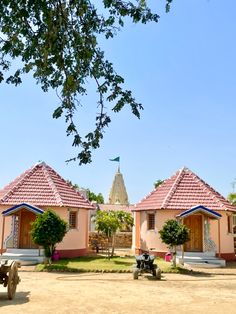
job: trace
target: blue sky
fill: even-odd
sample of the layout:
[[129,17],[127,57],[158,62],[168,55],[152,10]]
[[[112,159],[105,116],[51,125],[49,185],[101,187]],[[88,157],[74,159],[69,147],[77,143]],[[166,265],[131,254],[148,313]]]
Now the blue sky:
[[[137,100],[143,103],[144,109],[140,120],[136,119],[127,107],[118,114],[112,114],[112,124],[107,130],[100,149],[94,152],[93,163],[80,167],[76,161],[66,164],[65,160],[77,153],[71,146],[72,139],[66,137],[64,120],[52,120],[52,113],[59,103],[57,98],[53,92],[45,94],[28,75],[21,87],[16,87],[0,84],[0,131],[1,137],[0,172],[0,186],[3,186],[40,160],[45,161],[66,179],[104,195],[107,199],[118,163],[109,161],[110,158],[121,156],[121,170],[123,174],[130,202],[136,203],[152,190],[155,180],[167,178],[185,165],[225,196],[232,191],[232,183],[236,177],[236,149],[235,145],[236,131],[235,125],[236,109],[235,101],[236,97],[236,46],[235,42],[236,28],[236,0],[223,1],[219,0],[188,0],[174,1],[170,13],[164,14],[164,1],[153,1],[149,4],[162,15],[159,24],[136,25],[128,23],[126,27],[115,39],[100,42],[106,51],[106,56],[113,62],[117,72],[126,78],[126,87],[132,89]],[[80,113],[82,123],[81,130],[85,130],[92,122],[96,106],[94,94],[88,95],[87,104]]]

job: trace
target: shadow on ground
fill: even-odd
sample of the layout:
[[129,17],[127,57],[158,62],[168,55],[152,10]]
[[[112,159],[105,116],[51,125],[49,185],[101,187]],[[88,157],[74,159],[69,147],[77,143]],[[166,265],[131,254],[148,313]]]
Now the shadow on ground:
[[0,292],[0,307],[12,305],[16,305],[23,304],[29,302],[30,291],[24,292],[17,292],[16,290],[16,294],[14,299],[12,300],[8,300],[7,292]]

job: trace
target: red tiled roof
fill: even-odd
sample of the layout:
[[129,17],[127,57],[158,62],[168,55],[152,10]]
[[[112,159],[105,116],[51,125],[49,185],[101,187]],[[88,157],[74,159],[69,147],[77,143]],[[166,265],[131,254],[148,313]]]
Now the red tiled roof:
[[232,204],[200,178],[190,170],[186,168],[178,170],[171,178],[165,180],[162,184],[149,194],[146,198],[142,200],[136,205],[134,210],[139,210],[167,209],[186,210],[194,207],[198,205],[202,205],[210,209],[215,210],[225,210],[236,211],[236,207]]
[[64,180],[60,175],[49,166],[42,161],[26,171],[9,184],[0,190],[0,205],[15,205],[23,203],[28,203],[37,206],[64,206],[89,209],[93,207],[89,201],[87,200]]

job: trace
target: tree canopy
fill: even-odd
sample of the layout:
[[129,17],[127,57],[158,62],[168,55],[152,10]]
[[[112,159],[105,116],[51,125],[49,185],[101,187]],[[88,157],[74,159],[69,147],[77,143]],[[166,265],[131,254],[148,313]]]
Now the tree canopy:
[[37,216],[36,220],[32,224],[31,234],[34,242],[39,245],[44,247],[46,257],[51,258],[56,246],[56,244],[62,241],[67,231],[67,223],[62,219],[52,210],[49,209],[42,214]]
[[99,204],[104,204],[104,198],[102,194],[103,193],[100,193],[96,194],[88,189],[87,188],[88,197],[89,201],[94,201]]
[[176,247],[185,243],[189,240],[189,230],[185,225],[174,219],[170,219],[168,220],[167,220],[163,226],[163,227],[159,232],[162,242],[169,246],[170,249],[174,249],[174,255],[173,262],[174,268],[176,265]]
[[[88,189],[81,188],[81,189],[86,191],[87,195],[88,198],[90,202],[93,201],[94,201],[99,204],[104,204],[104,198],[102,194],[102,193],[98,192],[100,193],[97,194],[93,192],[89,190],[91,189],[86,188]],[[77,184],[72,183],[72,181],[68,180],[67,179],[67,183],[75,189],[78,190],[80,190],[80,186]]]
[[104,233],[107,237],[110,237],[119,230],[127,229],[128,228],[133,226],[134,221],[132,216],[131,213],[126,212],[121,210],[117,211],[112,210],[108,211],[104,211],[98,210],[96,214],[95,221],[95,227],[97,231],[100,231]]
[[115,239],[115,235],[118,230],[122,230],[127,229],[133,226],[134,222],[133,218],[131,214],[131,213],[120,210],[118,211],[111,210],[109,211],[104,211],[98,210],[95,217],[95,226],[96,230],[102,233],[107,237],[108,241],[108,257],[110,257],[109,246],[109,240],[112,239],[112,251],[111,255],[112,257],[114,253]]
[[[111,121],[110,115],[105,104],[110,103],[112,112],[119,112],[125,105],[129,105],[133,114],[139,118],[143,106],[135,100],[130,90],[123,88],[124,78],[116,73],[111,62],[106,59],[104,52],[99,46],[98,37],[113,38],[123,26],[126,18],[130,18],[133,23],[158,22],[159,18],[158,14],[152,12],[148,6],[147,0],[133,0],[129,1],[113,0],[94,1],[90,0],[0,0],[0,81],[17,85],[22,82],[22,75],[30,72],[44,91],[55,90],[59,98],[60,103],[53,113],[54,118],[64,117],[67,125],[66,133],[73,138],[72,145],[78,149],[78,154],[67,160],[79,160],[80,165],[91,162],[92,150],[97,149],[106,129]],[[97,112],[94,122],[94,128],[86,134],[81,134],[80,126],[82,122],[77,120],[77,113],[85,104],[81,101],[87,93],[87,85],[90,79],[94,81],[97,94]],[[166,11],[169,11],[171,0],[164,0],[166,7]],[[11,63],[15,58],[18,62],[18,68],[11,67]]]
[[156,188],[161,185],[164,181],[164,180],[159,179],[154,182],[154,187]]
[[236,193],[233,192],[228,195],[228,200],[229,200],[231,204],[236,205]]

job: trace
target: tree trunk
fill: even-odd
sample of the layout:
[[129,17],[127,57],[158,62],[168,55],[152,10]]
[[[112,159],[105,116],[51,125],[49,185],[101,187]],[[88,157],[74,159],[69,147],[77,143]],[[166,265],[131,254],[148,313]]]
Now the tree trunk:
[[107,238],[107,256],[110,261],[110,250],[109,239],[109,235]]
[[182,246],[182,265],[184,265],[184,243]]
[[115,256],[114,255],[115,247],[115,234],[113,234],[112,237],[112,248],[111,257]]
[[173,267],[176,268],[176,246],[174,246],[173,259],[172,264],[173,262]]

